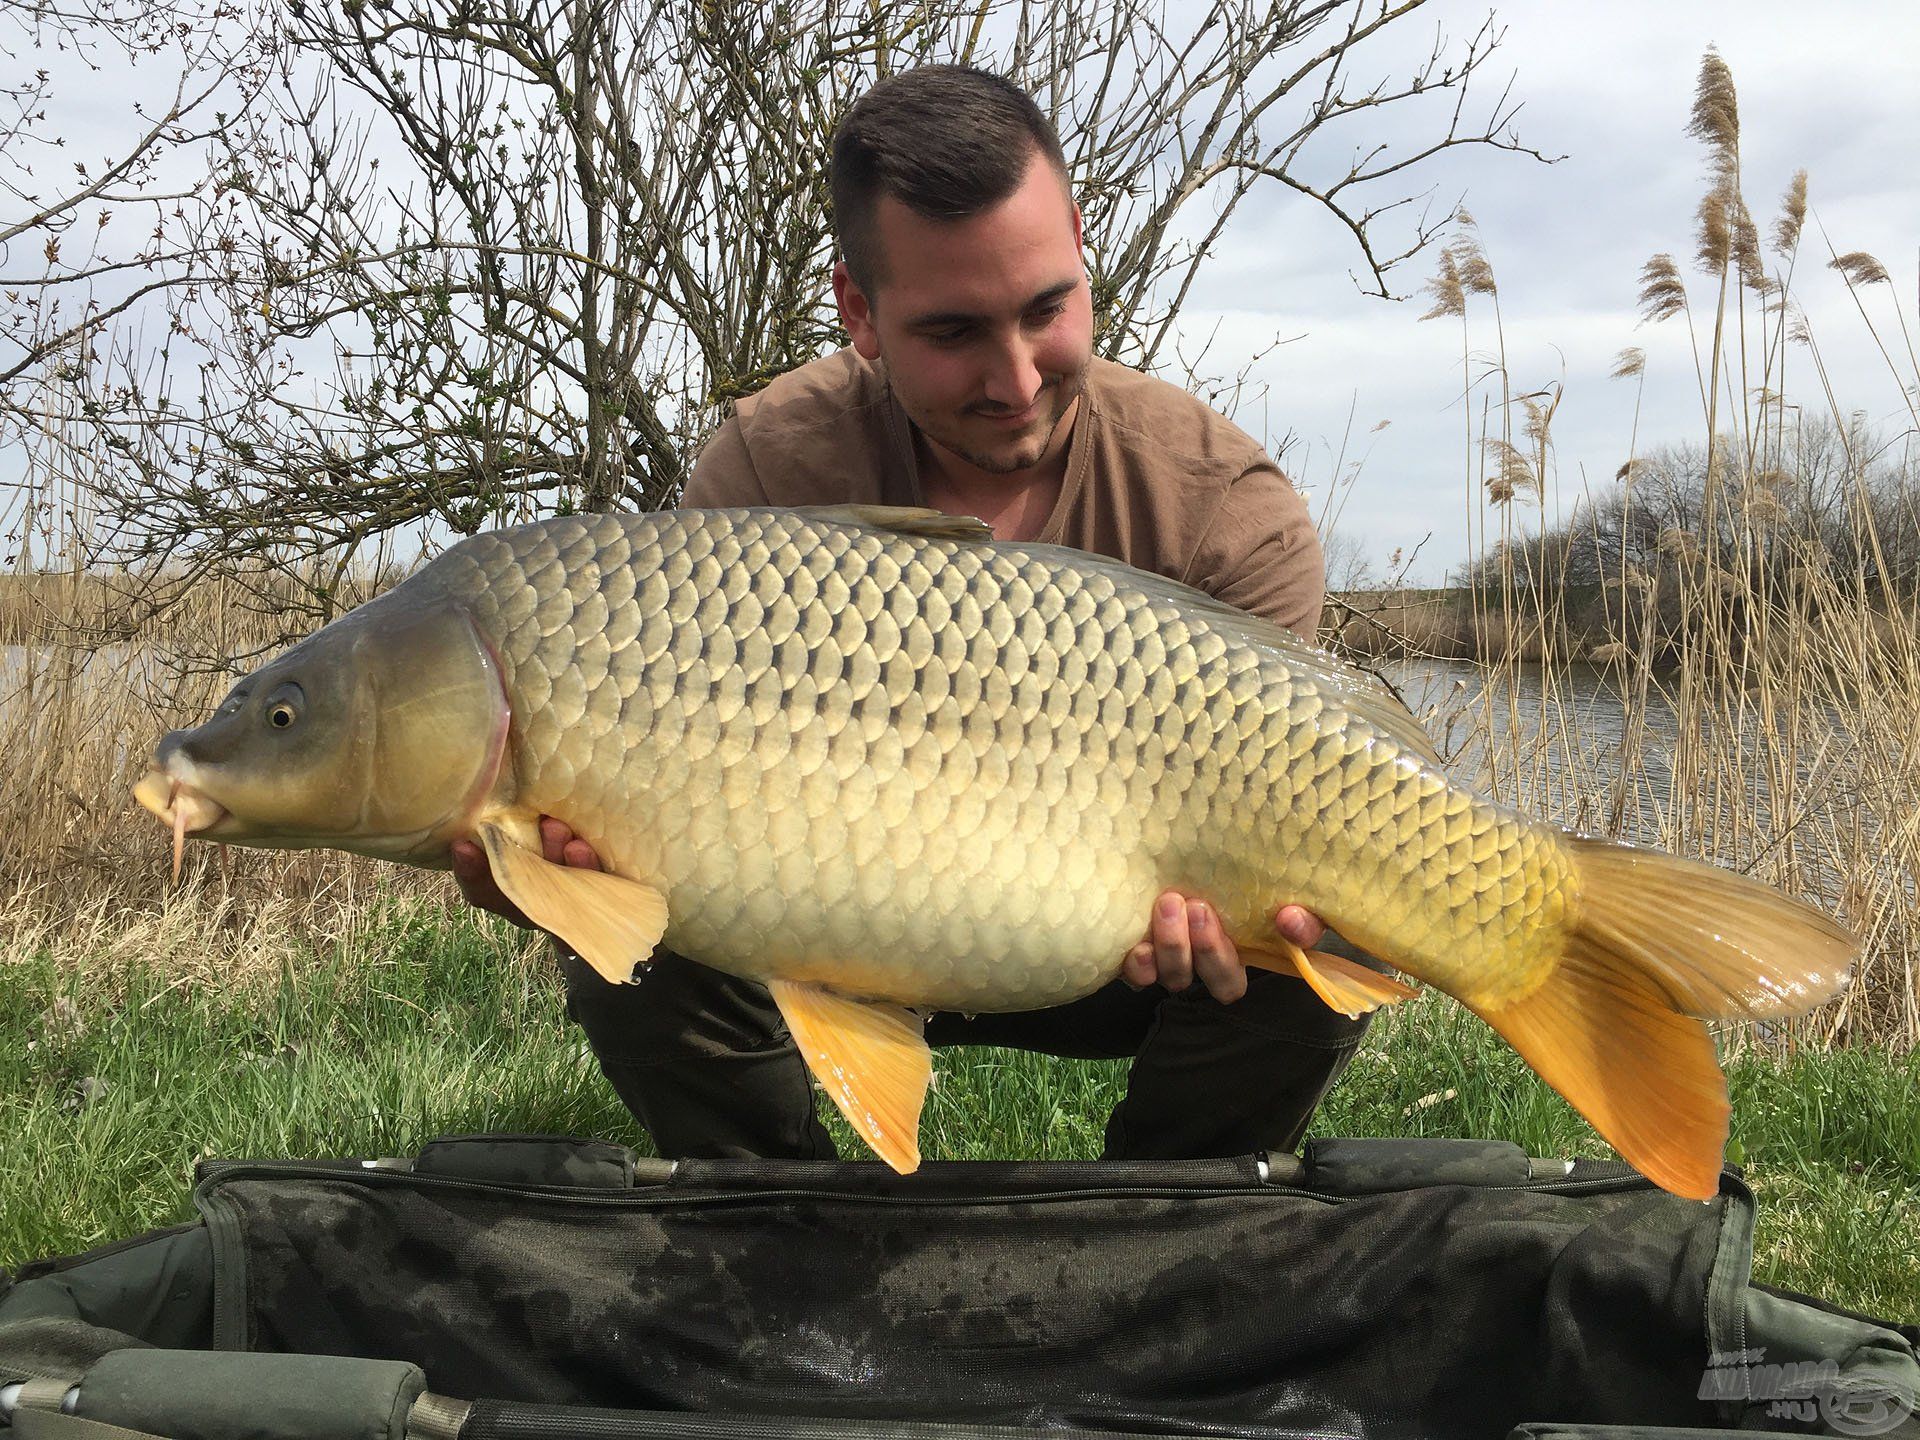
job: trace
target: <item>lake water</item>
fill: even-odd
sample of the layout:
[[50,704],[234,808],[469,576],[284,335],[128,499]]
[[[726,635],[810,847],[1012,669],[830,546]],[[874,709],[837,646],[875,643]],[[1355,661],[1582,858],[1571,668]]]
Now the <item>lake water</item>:
[[[1529,797],[1562,823],[1573,824],[1593,802],[1580,783],[1616,775],[1629,719],[1627,703],[1603,670],[1581,664],[1547,672],[1532,666],[1495,673],[1469,661],[1415,660],[1385,663],[1378,672],[1422,721],[1457,779],[1510,801],[1519,798],[1507,791],[1530,782],[1546,786],[1545,793]],[[1641,748],[1655,778],[1671,782],[1671,751],[1679,734],[1675,712],[1655,695],[1648,706]]]
[[1622,695],[1622,673],[1592,666],[1530,667],[1493,673],[1469,662],[1418,661],[1389,664],[1382,671],[1437,740],[1454,778],[1529,813],[1584,833],[1610,835],[1679,853],[1705,856],[1832,903],[1846,893],[1876,892],[1903,908],[1914,903],[1915,880],[1903,861],[1911,846],[1878,843],[1911,822],[1920,782],[1897,739],[1870,728],[1864,715],[1808,703],[1798,715],[1763,717],[1754,705],[1703,706],[1700,720],[1683,726],[1676,708],[1684,702],[1656,680],[1638,706]]
[[103,668],[137,676],[158,674],[164,667],[166,656],[152,646],[117,643],[91,648],[80,646],[28,646],[16,644],[0,645],[0,682],[13,682],[22,677],[30,658],[37,660],[40,673],[62,673],[68,666],[75,675],[100,673]]

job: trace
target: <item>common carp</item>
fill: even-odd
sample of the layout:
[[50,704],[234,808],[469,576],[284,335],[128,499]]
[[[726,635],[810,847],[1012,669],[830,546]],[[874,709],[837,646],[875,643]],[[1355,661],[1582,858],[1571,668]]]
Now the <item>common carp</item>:
[[[662,940],[694,960],[767,984],[817,1079],[882,1159],[912,1170],[930,1059],[915,1009],[995,1012],[1061,1005],[1112,980],[1159,892],[1171,888],[1210,902],[1249,962],[1300,974],[1333,1006],[1354,1014],[1411,992],[1395,979],[1278,939],[1268,917],[1295,902],[1400,971],[1449,993],[1489,1023],[1639,1171],[1683,1197],[1716,1194],[1730,1107],[1705,1019],[1778,1017],[1811,1008],[1845,984],[1856,940],[1809,905],[1712,865],[1565,833],[1450,781],[1420,727],[1381,685],[1277,627],[1173,581],[1073,549],[996,541],[979,521],[922,510],[845,507],[566,516],[471,537],[240,681],[205,725],[166,735],[136,796],[182,836],[277,848],[327,847],[441,868],[455,839],[478,837],[502,891],[612,981],[625,981]],[[540,856],[539,815],[557,816],[595,846],[604,872],[554,866]]]

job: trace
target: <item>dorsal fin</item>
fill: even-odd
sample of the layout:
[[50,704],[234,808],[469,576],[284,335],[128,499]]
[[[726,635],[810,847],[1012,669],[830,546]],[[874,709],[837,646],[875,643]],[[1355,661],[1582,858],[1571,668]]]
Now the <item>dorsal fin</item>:
[[834,505],[795,507],[796,513],[820,520],[856,524],[922,538],[978,542],[993,541],[992,527],[977,517],[951,514],[930,508],[848,503]]

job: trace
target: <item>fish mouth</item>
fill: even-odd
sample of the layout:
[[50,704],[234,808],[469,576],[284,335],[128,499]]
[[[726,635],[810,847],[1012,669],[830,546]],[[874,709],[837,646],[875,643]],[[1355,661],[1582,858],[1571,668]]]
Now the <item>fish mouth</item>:
[[219,823],[229,812],[209,796],[163,771],[151,770],[134,788],[134,798],[173,831],[172,878],[177,885],[187,834],[202,834]]

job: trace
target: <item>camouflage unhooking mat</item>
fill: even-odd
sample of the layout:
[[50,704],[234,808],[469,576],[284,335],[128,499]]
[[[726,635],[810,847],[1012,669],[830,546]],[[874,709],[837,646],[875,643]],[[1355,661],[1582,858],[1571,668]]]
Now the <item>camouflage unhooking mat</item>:
[[1913,1412],[1918,1332],[1749,1283],[1753,1196],[1732,1172],[1710,1205],[1674,1200],[1615,1164],[1536,1162],[1502,1143],[1322,1141],[1298,1158],[1155,1164],[932,1164],[905,1178],[872,1164],[645,1161],[614,1145],[510,1137],[438,1141],[412,1160],[207,1163],[194,1194],[201,1221],[0,1277],[0,1406],[19,1440],[124,1440],[128,1432],[187,1440],[559,1440],[563,1437],[941,1437],[1097,1435],[1435,1437],[1710,1435],[1741,1428],[1835,1435],[1920,1434]]

